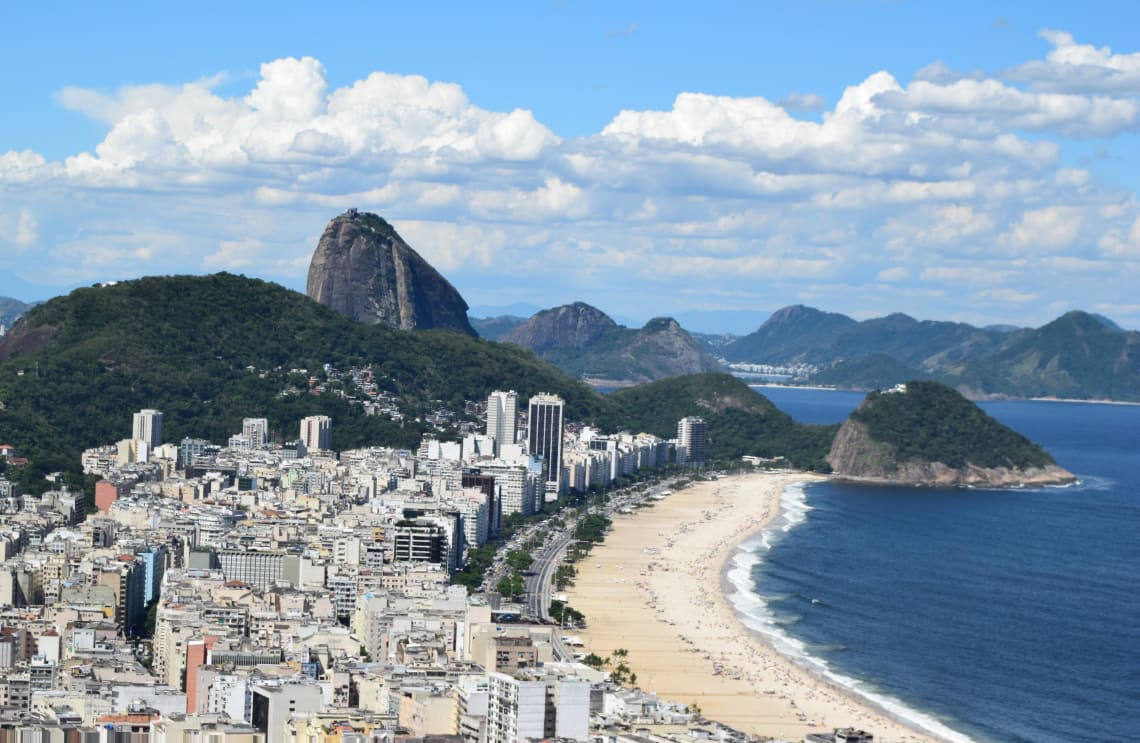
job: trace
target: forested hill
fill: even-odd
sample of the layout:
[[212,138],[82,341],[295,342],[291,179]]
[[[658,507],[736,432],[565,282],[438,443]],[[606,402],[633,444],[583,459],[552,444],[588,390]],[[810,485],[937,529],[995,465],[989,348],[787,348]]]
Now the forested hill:
[[[294,292],[268,282],[224,273],[208,276],[153,277],[78,290],[30,310],[0,345],[0,441],[33,460],[21,478],[30,483],[48,471],[76,471],[83,448],[114,442],[130,436],[132,412],[146,407],[163,410],[166,441],[192,436],[222,442],[240,429],[242,417],[265,417],[279,440],[296,439],[299,418],[317,413],[333,416],[333,445],[337,450],[366,445],[415,446],[429,426],[422,420],[441,407],[462,413],[465,400],[482,400],[494,389],[515,389],[523,400],[540,391],[559,393],[567,402],[567,420],[604,421],[610,430],[629,429],[649,430],[646,417],[659,417],[652,430],[670,438],[675,434],[678,411],[710,412],[695,401],[717,399],[717,390],[726,385],[752,402],[722,417],[733,426],[731,436],[721,436],[715,416],[710,428],[718,436],[714,454],[760,454],[779,449],[780,431],[799,431],[768,402],[737,381],[723,375],[696,375],[670,387],[649,387],[606,398],[526,350],[442,330],[408,332],[359,323]],[[324,363],[341,370],[368,365],[381,389],[399,397],[404,423],[366,414],[342,396],[353,393],[344,382],[327,385],[327,394],[310,394],[310,376],[321,376]],[[813,461],[819,463],[826,448],[817,445]]]
[[911,381],[890,392],[872,392],[849,418],[835,438],[828,459],[838,474],[856,479],[895,481],[904,484],[962,485],[967,484],[998,486],[1033,483],[1038,484],[1072,482],[1073,476],[1057,466],[1050,455],[1027,438],[998,422],[954,390],[937,382]]
[[745,383],[729,374],[702,374],[676,377],[618,390],[607,397],[612,406],[609,412],[613,424],[620,422],[631,431],[648,433],[667,438],[676,437],[677,423],[682,417],[697,416],[706,419],[710,456],[721,459],[734,459],[746,454],[768,457],[783,456],[793,467],[822,471],[830,470],[825,458],[838,426],[819,426],[798,423]]
[[[221,442],[240,429],[242,417],[265,416],[283,440],[296,438],[299,418],[317,413],[334,416],[334,446],[339,449],[366,444],[415,446],[425,426],[414,419],[443,404],[462,412],[464,399],[483,399],[492,388],[516,389],[523,397],[545,390],[564,396],[572,419],[592,418],[604,398],[523,349],[478,340],[450,330],[407,332],[357,322],[277,284],[223,273],[209,276],[153,277],[75,291],[32,309],[0,343],[0,441],[31,457],[37,472],[75,468],[81,449],[129,437],[132,412],[148,407],[163,410],[167,441],[193,435]],[[335,394],[308,395],[308,378],[328,363],[340,369],[370,364],[381,389],[399,395],[409,417],[403,425],[381,416],[367,416]]]
[[[724,374],[690,375],[637,386],[604,397],[524,349],[444,330],[410,332],[359,323],[294,292],[271,283],[223,273],[209,276],[155,277],[78,290],[31,309],[0,343],[0,443],[12,445],[31,464],[7,469],[30,492],[42,491],[46,472],[63,471],[76,483],[82,449],[129,437],[132,413],[145,407],[163,410],[166,441],[192,436],[223,443],[240,429],[243,417],[266,417],[276,440],[296,439],[300,418],[321,413],[333,417],[333,448],[339,450],[369,445],[415,447],[424,432],[445,424],[428,420],[442,408],[464,417],[464,401],[482,401],[494,389],[515,389],[522,400],[542,391],[557,393],[567,401],[566,420],[595,424],[608,431],[627,430],[674,438],[678,419],[694,414],[707,419],[711,458],[725,461],[745,455],[782,456],[795,467],[827,470],[826,456],[837,427],[800,425],[738,379]],[[397,397],[403,420],[365,413],[354,381],[322,372],[325,363],[340,370],[367,369],[381,391]]]

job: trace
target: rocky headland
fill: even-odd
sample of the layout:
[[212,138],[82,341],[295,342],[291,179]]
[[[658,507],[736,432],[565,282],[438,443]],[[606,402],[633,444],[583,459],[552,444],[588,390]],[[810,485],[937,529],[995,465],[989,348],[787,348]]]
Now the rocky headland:
[[951,388],[932,382],[910,382],[888,392],[872,392],[838,431],[826,458],[837,478],[859,482],[916,486],[1001,488],[1068,484],[1077,480],[1074,475],[1058,465],[1049,454],[1023,436],[997,422]]

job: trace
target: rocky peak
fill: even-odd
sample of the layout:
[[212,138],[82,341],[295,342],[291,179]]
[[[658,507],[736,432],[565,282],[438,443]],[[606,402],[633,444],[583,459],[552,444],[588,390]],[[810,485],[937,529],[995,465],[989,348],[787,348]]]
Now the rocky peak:
[[311,259],[307,284],[307,296],[360,322],[380,324],[403,330],[443,328],[476,335],[467,318],[467,304],[456,289],[434,268],[406,243],[389,223],[377,215],[350,209],[329,222]]
[[531,349],[540,355],[551,348],[584,348],[619,326],[604,312],[583,302],[575,303],[539,312],[525,322],[503,335],[501,340]]

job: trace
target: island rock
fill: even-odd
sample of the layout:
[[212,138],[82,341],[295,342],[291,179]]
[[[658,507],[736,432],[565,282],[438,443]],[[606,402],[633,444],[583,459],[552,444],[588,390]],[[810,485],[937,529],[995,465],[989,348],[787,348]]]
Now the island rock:
[[1077,478],[1056,463],[1049,454],[1023,436],[994,420],[951,388],[932,382],[909,382],[886,392],[872,392],[839,430],[826,457],[835,474],[843,479],[872,483],[929,486],[1012,487],[1068,484]]

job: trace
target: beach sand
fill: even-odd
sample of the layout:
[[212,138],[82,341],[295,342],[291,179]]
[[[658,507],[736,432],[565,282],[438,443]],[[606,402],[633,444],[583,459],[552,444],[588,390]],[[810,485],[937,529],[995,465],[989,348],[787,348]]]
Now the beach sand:
[[850,726],[874,732],[876,741],[936,741],[885,716],[853,694],[828,683],[792,663],[740,622],[725,595],[722,573],[737,544],[778,516],[780,495],[787,484],[812,480],[813,475],[756,473],[696,483],[629,515],[615,515],[612,532],[577,567],[575,585],[568,591],[569,605],[584,613],[589,628],[577,633],[586,645],[583,650],[607,658],[619,647],[629,651],[625,662],[637,676],[637,686],[673,702],[698,705],[705,716],[760,737],[801,741],[805,734]]

